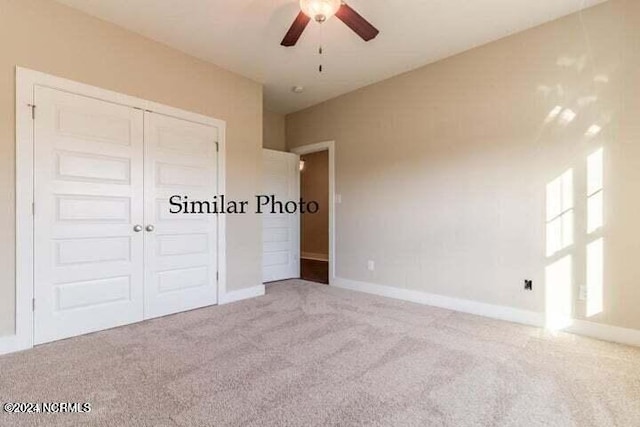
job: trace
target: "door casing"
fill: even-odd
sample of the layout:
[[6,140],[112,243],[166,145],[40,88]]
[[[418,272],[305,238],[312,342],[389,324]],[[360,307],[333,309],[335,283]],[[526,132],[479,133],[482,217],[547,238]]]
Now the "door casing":
[[329,248],[329,285],[334,284],[336,276],[335,247],[335,223],[336,211],[335,206],[337,202],[336,188],[335,171],[335,141],[325,141],[293,148],[289,151],[300,156],[307,154],[328,150],[329,160]]

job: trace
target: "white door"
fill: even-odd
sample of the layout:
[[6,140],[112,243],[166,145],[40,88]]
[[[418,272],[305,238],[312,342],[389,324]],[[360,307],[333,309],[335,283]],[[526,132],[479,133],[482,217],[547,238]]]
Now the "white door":
[[[277,209],[275,214],[270,213],[270,207],[265,207],[262,214],[263,232],[263,283],[300,277],[299,255],[299,234],[300,220],[299,213],[294,214],[282,213]],[[299,181],[299,155],[264,149],[263,154],[263,184],[262,195],[272,196],[283,203],[290,201],[298,203],[300,198]]]
[[170,214],[169,198],[173,196],[187,196],[189,201],[202,200],[211,201],[217,193],[217,147],[219,128],[208,126],[153,113],[145,113],[145,319],[215,304],[217,300],[217,216],[213,214]]
[[38,111],[35,127],[34,281],[34,342],[38,344],[142,320],[143,316],[143,233],[134,231],[134,225],[143,224],[143,112],[139,110],[47,88],[37,87],[34,92]]

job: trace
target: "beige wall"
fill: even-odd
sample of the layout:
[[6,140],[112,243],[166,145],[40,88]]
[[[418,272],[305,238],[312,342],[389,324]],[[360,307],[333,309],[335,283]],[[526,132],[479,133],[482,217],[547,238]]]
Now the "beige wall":
[[281,151],[286,151],[285,132],[285,115],[264,110],[263,113],[263,148]]
[[300,156],[305,162],[305,167],[300,176],[301,197],[307,202],[314,201],[318,203],[319,207],[318,211],[314,214],[307,214],[301,215],[301,252],[303,256],[322,256],[328,259],[329,237],[329,211],[328,207],[329,179],[328,171],[329,161],[328,151],[322,151],[313,153]]
[[[640,248],[640,29],[640,1],[613,0],[608,3],[482,47],[346,95],[287,117],[287,143],[290,148],[324,140],[336,140],[337,190],[343,201],[337,207],[337,277],[347,278],[536,311],[545,311],[545,268],[558,258],[545,256],[545,185],[572,167],[575,181],[576,242],[561,255],[571,255],[574,261],[573,300],[576,317],[584,317],[585,304],[576,297],[579,284],[585,282],[585,245],[592,237],[585,236],[586,189],[586,156],[601,146],[605,151],[605,226],[603,231],[605,252],[604,311],[588,320],[640,330],[640,264],[637,259]],[[564,126],[557,119],[545,124],[545,118],[557,105],[574,110],[578,117]],[[599,135],[590,139],[584,134],[593,123],[605,127]],[[534,279],[534,292],[523,292],[523,279]],[[368,259],[376,261],[376,271],[367,271]]]
[[[261,168],[262,122],[262,89],[259,84],[119,28],[48,0],[0,0],[0,186],[3,196],[0,212],[0,286],[0,336],[14,333],[15,230],[13,225],[15,217],[15,86],[14,69],[17,65],[207,115],[227,121],[227,193],[235,198],[250,199],[256,193]],[[228,290],[260,285],[261,281],[261,230],[259,218],[252,216],[228,217],[227,247]]]

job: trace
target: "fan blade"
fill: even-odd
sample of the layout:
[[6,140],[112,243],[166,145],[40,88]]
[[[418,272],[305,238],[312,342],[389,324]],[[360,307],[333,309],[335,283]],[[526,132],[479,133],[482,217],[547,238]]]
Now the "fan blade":
[[300,12],[294,21],[281,43],[282,46],[286,46],[288,47],[293,46],[296,44],[302,33],[310,21],[310,18],[302,12]]
[[371,24],[353,9],[343,2],[341,6],[335,15],[364,40],[369,41],[376,37],[380,32]]

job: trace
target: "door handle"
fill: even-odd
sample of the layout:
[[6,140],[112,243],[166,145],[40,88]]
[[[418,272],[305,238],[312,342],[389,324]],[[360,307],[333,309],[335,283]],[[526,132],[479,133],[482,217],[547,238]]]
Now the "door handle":
[[133,231],[136,232],[141,232],[143,228],[142,225],[136,225],[133,227]]
[[148,224],[150,225],[147,225],[145,229],[146,229],[147,232],[153,232],[155,228],[154,225]]

